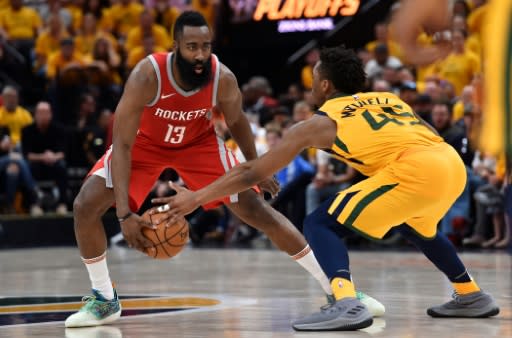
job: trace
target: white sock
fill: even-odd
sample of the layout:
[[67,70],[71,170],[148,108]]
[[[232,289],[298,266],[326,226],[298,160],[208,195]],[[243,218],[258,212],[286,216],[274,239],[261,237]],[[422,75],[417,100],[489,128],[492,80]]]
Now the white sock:
[[327,277],[321,268],[311,248],[310,248],[308,244],[305,248],[298,253],[292,256],[291,257],[306,270],[318,281],[326,294],[331,295],[333,294],[330,283]]
[[86,259],[82,257],[82,260],[86,266],[92,284],[92,288],[100,292],[100,293],[105,299],[110,300],[114,298],[114,293],[112,283],[109,274],[106,257],[106,252],[98,257]]

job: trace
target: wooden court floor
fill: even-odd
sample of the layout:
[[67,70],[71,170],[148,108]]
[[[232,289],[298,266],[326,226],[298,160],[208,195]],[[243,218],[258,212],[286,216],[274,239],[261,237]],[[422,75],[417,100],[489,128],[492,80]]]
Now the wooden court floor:
[[358,287],[382,301],[387,307],[386,316],[375,319],[373,327],[355,332],[295,333],[289,324],[293,319],[317,310],[324,302],[323,294],[315,281],[285,255],[275,250],[199,249],[186,248],[178,257],[167,261],[152,260],[130,249],[116,248],[109,251],[108,259],[112,277],[123,301],[123,318],[112,325],[87,329],[64,329],[63,320],[73,309],[78,308],[81,296],[88,293],[89,280],[75,248],[51,248],[45,249],[0,250],[0,337],[66,337],[70,338],[209,337],[244,338],[275,337],[384,337],[404,338],[421,337],[460,337],[469,338],[512,337],[512,306],[511,255],[504,253],[465,253],[460,255],[480,285],[495,296],[501,308],[501,314],[492,319],[432,319],[425,314],[426,307],[448,300],[452,292],[449,282],[421,255],[414,252],[351,252],[351,261],[354,278]]

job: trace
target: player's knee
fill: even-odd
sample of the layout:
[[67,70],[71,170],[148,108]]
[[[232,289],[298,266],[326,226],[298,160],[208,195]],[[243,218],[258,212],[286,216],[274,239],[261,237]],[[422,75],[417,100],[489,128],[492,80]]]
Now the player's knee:
[[75,198],[73,204],[73,211],[76,218],[86,218],[93,217],[97,215],[99,211],[98,205],[94,201],[89,195],[86,190],[81,190],[79,194]]

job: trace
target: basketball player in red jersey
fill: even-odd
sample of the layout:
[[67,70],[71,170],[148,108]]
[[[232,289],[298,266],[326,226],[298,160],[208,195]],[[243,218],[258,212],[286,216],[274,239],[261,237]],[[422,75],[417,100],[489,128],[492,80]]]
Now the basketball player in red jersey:
[[[66,327],[94,326],[111,322],[119,318],[121,311],[119,300],[110,279],[106,261],[107,242],[101,219],[102,215],[115,203],[122,232],[128,244],[140,251],[153,245],[141,233],[142,228],[147,226],[136,213],[162,171],[169,167],[175,169],[191,190],[197,190],[214,181],[237,164],[237,160],[217,136],[211,122],[213,108],[223,115],[232,135],[248,160],[257,158],[253,137],[248,121],[242,111],[241,94],[234,74],[211,53],[211,33],[204,18],[197,12],[187,11],[176,20],[174,31],[175,48],[173,53],[159,53],[148,56],[135,67],[128,80],[115,114],[113,145],[94,166],[74,202],[75,234],[82,258],[87,268],[92,285],[93,297],[88,297],[83,309],[67,318]],[[329,283],[304,238],[286,218],[272,208],[252,189],[203,206],[208,209],[225,203],[231,211],[248,224],[264,232],[278,248],[286,252],[318,280],[327,294],[332,294]],[[383,314],[384,307],[371,297],[361,294],[362,299],[378,314]],[[278,186],[270,177],[259,187],[273,194],[277,194]]]

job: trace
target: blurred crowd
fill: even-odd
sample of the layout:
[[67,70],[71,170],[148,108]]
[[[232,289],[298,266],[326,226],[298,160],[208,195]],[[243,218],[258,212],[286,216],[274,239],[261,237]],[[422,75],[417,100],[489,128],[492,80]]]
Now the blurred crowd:
[[[155,0],[139,1],[123,0],[60,0],[38,1],[0,0],[0,87],[3,91],[0,106],[0,198],[4,213],[29,213],[35,217],[49,211],[66,214],[85,174],[110,144],[114,110],[126,77],[137,62],[150,53],[169,50],[172,45],[172,24],[181,11],[191,8],[200,11],[214,27],[221,2],[203,0],[181,1]],[[438,226],[456,245],[503,248],[511,243],[510,219],[505,212],[512,204],[504,199],[504,189],[509,189],[504,156],[487,154],[478,149],[479,118],[481,114],[482,52],[486,46],[480,34],[487,7],[485,0],[455,0],[451,30],[433,35],[421,34],[418,41],[423,44],[450,43],[453,51],[444,59],[424,67],[413,67],[404,59],[389,22],[400,3],[396,1],[388,16],[374,26],[374,41],[362,41],[358,52],[368,76],[367,91],[395,93],[440,133],[459,153],[467,167],[467,187]],[[268,79],[256,74],[241,86],[244,110],[249,118],[259,155],[275,146],[291,126],[312,116],[316,108],[311,98],[312,70],[319,57],[319,50],[313,49],[304,57],[302,70],[284,93],[275,93]],[[330,195],[363,179],[362,175],[325,152],[307,149],[276,175],[282,190],[276,198],[267,199],[301,230],[303,218]],[[198,210],[190,218],[192,239],[196,244],[211,240],[218,243],[249,242],[262,237],[233,217],[225,207],[208,211]],[[181,182],[175,172],[167,169],[156,183],[150,197],[171,194],[168,181]],[[216,129],[239,158],[243,158],[222,119],[216,119]],[[395,240],[392,232],[387,239],[392,244]]]

